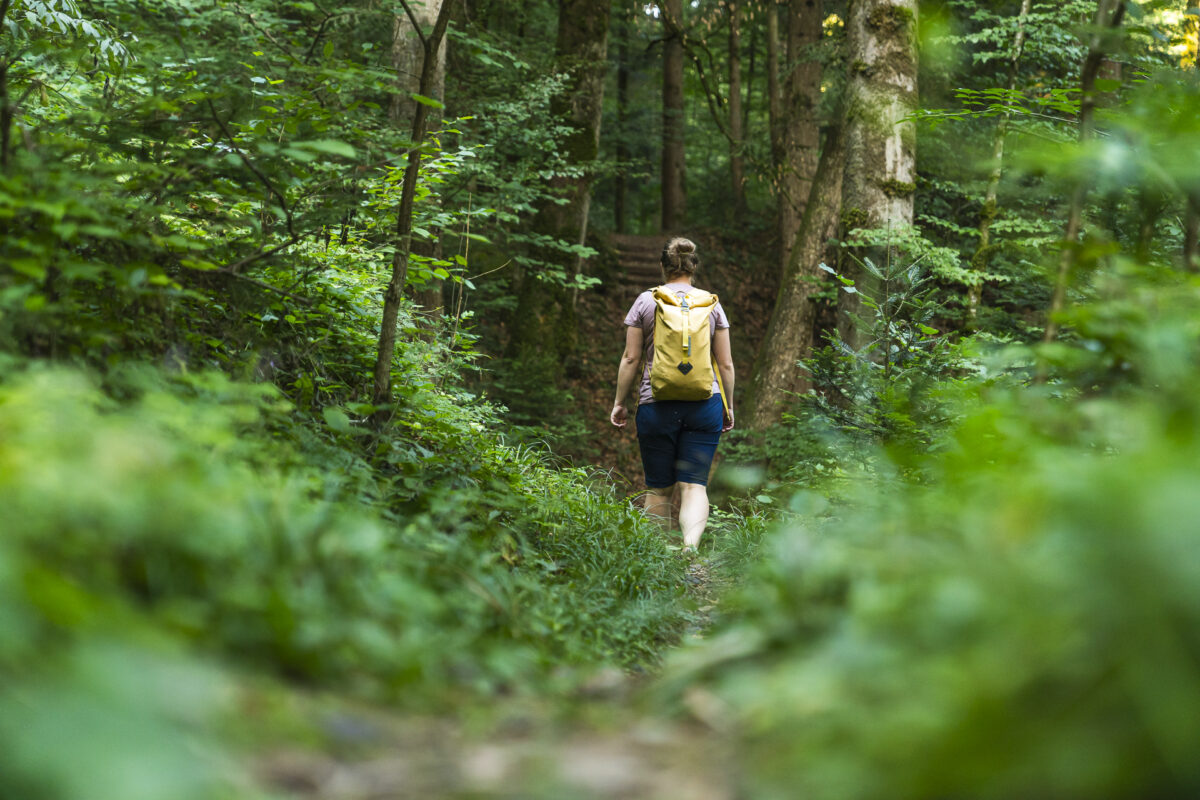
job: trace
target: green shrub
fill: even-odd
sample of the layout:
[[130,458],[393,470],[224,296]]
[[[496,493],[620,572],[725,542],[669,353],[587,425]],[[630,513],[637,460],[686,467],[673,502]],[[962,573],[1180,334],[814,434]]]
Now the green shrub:
[[[747,796],[827,798],[1014,797],[1103,798],[1192,796],[1200,787],[1200,577],[1194,521],[1200,513],[1200,408],[1193,344],[1138,357],[1157,366],[1152,386],[1084,400],[1062,385],[1041,392],[982,386],[986,399],[966,403],[936,450],[921,455],[921,481],[904,481],[894,451],[880,450],[873,468],[844,482],[836,507],[814,492],[796,499],[801,518],[771,533],[737,603],[732,621],[706,643],[681,654],[668,674],[668,690],[698,681],[722,700],[745,759]],[[1190,330],[1189,313],[1164,317],[1122,341],[1183,341],[1166,333]]]
[[[327,430],[311,427],[270,388],[233,383],[218,375],[168,376],[148,368],[111,376],[109,389],[128,398],[114,402],[82,373],[31,367],[0,384],[0,577],[0,795],[93,799],[75,765],[100,763],[91,782],[125,769],[105,798],[203,797],[214,791],[217,761],[168,770],[205,730],[203,710],[214,705],[210,678],[195,666],[197,653],[303,682],[413,705],[432,705],[454,694],[561,687],[564,666],[647,665],[686,624],[681,562],[671,556],[659,531],[579,470],[555,470],[533,453],[507,447],[481,425],[456,427],[432,414],[423,438],[380,439],[388,452],[411,448],[430,465],[427,485],[408,486],[405,471],[373,470],[354,450],[360,438],[335,414]],[[70,725],[72,736],[50,745],[54,725]],[[110,733],[115,726],[132,730],[127,745]],[[469,459],[478,459],[473,470],[450,474]],[[142,739],[155,741],[138,760]]]

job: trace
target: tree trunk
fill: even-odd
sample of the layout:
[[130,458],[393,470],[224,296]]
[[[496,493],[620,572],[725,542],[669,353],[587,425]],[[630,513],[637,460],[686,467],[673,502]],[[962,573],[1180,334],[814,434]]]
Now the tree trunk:
[[686,175],[684,133],[685,126],[683,80],[682,0],[663,0],[662,5],[665,38],[663,52],[663,137],[661,170],[662,188],[662,228],[665,233],[677,233],[686,220]]
[[779,160],[776,164],[779,209],[778,229],[781,245],[781,266],[789,265],[791,246],[795,242],[818,162],[819,136],[818,110],[822,69],[816,50],[822,37],[823,0],[790,0],[787,7],[787,65],[782,82]]
[[[424,44],[413,24],[414,18],[421,31],[426,31],[434,26],[445,0],[425,0],[420,4],[409,2],[412,18],[406,13],[399,13],[394,20],[391,56],[397,79],[397,91],[392,95],[389,110],[389,116],[395,124],[410,128],[418,104],[411,101],[410,94],[417,93],[442,101],[444,96],[446,54],[448,47],[439,48],[428,93],[420,91],[425,51]],[[440,111],[431,108],[427,113],[427,125],[437,124],[431,117],[441,118]]]
[[[391,401],[391,369],[395,351],[397,317],[407,279],[408,262],[412,236],[412,218],[421,158],[420,149],[414,149],[408,157],[397,216],[397,246],[393,259],[391,279],[384,296],[379,347],[374,373],[372,401],[377,407]],[[421,35],[424,54],[417,93],[427,96],[433,89],[439,61],[441,45],[448,24],[452,3],[446,3],[441,7],[431,33]],[[428,105],[417,103],[413,117],[411,141],[419,144],[425,137]]]
[[[422,5],[410,4],[411,17],[403,12],[395,16],[391,56],[397,79],[397,90],[392,96],[388,114],[397,126],[411,127],[412,119],[418,104],[411,101],[410,96],[415,93],[430,97],[440,102],[444,100],[445,68],[448,46],[439,47],[431,84],[427,92],[419,90],[424,58],[424,45],[414,26],[414,19],[421,32],[430,29],[435,23],[445,0],[424,0]],[[432,324],[441,314],[443,299],[442,282],[431,278],[425,285],[411,287],[412,298],[425,312],[424,320]],[[442,255],[437,231],[432,231],[433,240],[417,239],[411,243],[411,252],[421,257],[437,259]],[[426,129],[436,128],[441,123],[442,115],[440,108],[426,107]]]
[[[1081,84],[1082,96],[1079,115],[1079,140],[1082,144],[1092,138],[1096,102],[1095,81],[1105,59],[1103,34],[1120,26],[1126,7],[1121,0],[1099,0],[1092,26],[1094,30],[1081,71]],[[1088,193],[1087,183],[1079,180],[1072,194],[1063,246],[1043,338],[1046,343],[1054,341],[1058,332],[1057,316],[1064,308],[1067,289],[1076,259],[1076,246],[1082,226],[1083,207]],[[1046,371],[1043,365],[1039,367],[1037,379],[1044,382]]]
[[[846,156],[843,183],[842,223],[846,232],[856,229],[899,229],[912,225],[915,182],[915,129],[913,121],[900,122],[916,110],[917,100],[916,0],[851,0],[847,21],[849,78],[845,92]],[[862,338],[851,316],[861,313],[858,295],[839,291],[839,330],[847,343],[858,348]],[[888,258],[888,247],[862,248],[854,255],[883,263]],[[856,265],[846,264],[842,273],[862,282],[862,272]]]
[[634,16],[634,9],[629,0],[625,0],[625,5],[621,17],[620,37],[618,47],[617,90],[617,136],[616,149],[617,171],[614,180],[614,217],[616,233],[623,234],[628,232],[627,213],[628,187],[627,172],[630,155],[627,139],[628,131],[629,80],[630,76],[630,41],[632,34]]
[[780,46],[780,33],[778,13],[778,6],[776,0],[767,0],[767,62],[766,67],[767,79],[768,132],[773,166],[777,167],[782,163],[783,119],[782,99],[779,86],[780,68],[779,50]]
[[845,156],[844,139],[840,122],[829,132],[789,262],[786,266],[771,319],[758,358],[749,396],[745,404],[749,411],[748,424],[751,429],[762,430],[779,421],[783,404],[791,394],[809,389],[807,377],[797,364],[811,354],[816,310],[812,297],[821,285],[821,265],[829,240],[836,235],[840,214]]
[[[559,177],[552,182],[556,193],[566,203],[548,203],[540,210],[533,224],[536,232],[574,244],[582,244],[586,238],[592,180],[590,169],[598,157],[604,84],[607,71],[607,47],[611,0],[559,0],[559,17],[556,50],[559,70],[571,75],[571,81],[552,102],[551,112],[571,129],[562,144],[570,164],[583,169],[579,177]],[[562,286],[543,281],[528,273],[521,279],[511,335],[506,352],[506,360],[546,387],[556,386],[563,373],[563,368],[574,346],[575,323],[571,297]],[[559,262],[568,275],[577,273],[582,262],[575,256],[565,263],[561,251],[546,250],[541,257]]]
[[[1193,191],[1186,191],[1184,199],[1184,229],[1182,257],[1183,270],[1190,272],[1200,271],[1200,188],[1190,187]],[[1200,19],[1190,15],[1189,22],[1188,50],[1191,56],[1191,68],[1200,70]]]
[[734,199],[733,210],[735,220],[741,219],[745,210],[745,168],[743,151],[744,140],[742,97],[741,42],[740,11],[737,0],[730,0],[728,9],[730,25],[729,44],[729,120],[730,142],[730,174]]
[[1183,256],[1183,265],[1185,270],[1191,272],[1200,271],[1200,203],[1194,197],[1188,197],[1185,201],[1185,210]]
[[757,75],[756,69],[757,65],[758,39],[761,25],[752,25],[751,30],[751,36],[749,44],[749,62],[745,82],[745,99],[743,103],[743,111],[741,127],[743,133],[749,129],[750,119],[750,112],[753,102],[754,85]]
[[[570,165],[588,169],[598,157],[605,76],[607,72],[607,46],[611,0],[559,0],[560,11],[556,47],[558,70],[571,74],[571,81],[562,93],[552,101],[551,110],[556,119],[563,120],[571,130],[562,143]],[[536,224],[540,231],[570,242],[582,242],[586,232],[592,176],[587,174],[577,177],[556,179],[553,184],[559,196],[567,199],[565,204],[550,204],[541,210]]]
[[[1004,113],[998,118],[993,139],[993,161],[980,218],[978,246],[972,258],[971,266],[974,271],[986,274],[993,250],[990,241],[990,230],[993,219],[997,216],[997,193],[1002,174],[1003,158],[1007,128],[1010,114]],[[1016,88],[1019,63],[1023,50],[1026,35],[1025,24],[1031,10],[1032,0],[1022,0],[1009,61],[1007,87],[1010,92]],[[973,329],[977,326],[978,309],[982,298],[983,282],[982,274],[968,289],[967,327]]]

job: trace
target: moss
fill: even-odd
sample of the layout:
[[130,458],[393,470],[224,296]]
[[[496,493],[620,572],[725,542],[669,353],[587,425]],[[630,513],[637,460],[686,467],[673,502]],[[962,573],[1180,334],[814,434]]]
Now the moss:
[[915,183],[899,181],[892,179],[888,179],[881,184],[882,191],[889,197],[905,197],[914,193],[916,188]]
[[865,75],[869,72],[870,68],[868,64],[861,60],[855,60],[851,65],[850,70],[851,74],[858,74]]
[[980,212],[980,218],[981,222],[992,222],[998,215],[998,203],[993,199],[985,201]]
[[867,18],[867,22],[869,26],[881,32],[888,33],[894,33],[909,28],[914,22],[914,13],[909,9],[889,4],[879,6],[870,12]]
[[984,272],[989,265],[992,255],[1000,249],[1000,244],[993,244],[977,249],[973,255],[970,263],[973,270],[977,272]]
[[851,207],[843,210],[841,217],[843,231],[849,231],[865,227],[867,223],[868,219],[866,212],[859,208],[855,207]]

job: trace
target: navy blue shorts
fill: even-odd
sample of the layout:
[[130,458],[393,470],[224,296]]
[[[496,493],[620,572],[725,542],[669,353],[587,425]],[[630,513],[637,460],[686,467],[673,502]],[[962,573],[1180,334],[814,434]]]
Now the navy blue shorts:
[[720,396],[716,394],[709,399],[702,401],[665,401],[643,404],[637,409],[636,426],[647,487],[652,489],[667,488],[678,482],[706,485],[723,424],[723,407]]

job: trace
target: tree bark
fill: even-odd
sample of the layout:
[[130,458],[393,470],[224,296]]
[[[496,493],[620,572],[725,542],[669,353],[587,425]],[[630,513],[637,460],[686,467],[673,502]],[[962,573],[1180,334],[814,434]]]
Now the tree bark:
[[748,424],[751,429],[762,430],[779,421],[783,404],[791,393],[802,392],[809,388],[807,376],[797,364],[812,353],[816,308],[811,297],[820,287],[821,265],[829,242],[836,234],[840,214],[845,156],[844,138],[840,121],[828,134],[790,259],[786,266],[765,338],[759,354],[749,396],[743,406],[749,409]]
[[[392,275],[384,297],[379,346],[374,373],[372,401],[377,407],[391,401],[391,369],[395,351],[397,318],[407,279],[408,263],[412,237],[412,217],[422,152],[414,148],[408,157],[397,215],[397,245],[392,264]],[[446,3],[441,8],[430,34],[421,34],[424,54],[418,89],[418,93],[427,96],[433,89],[440,53],[440,47],[448,25],[452,3]],[[425,137],[428,106],[417,103],[413,116],[411,141],[421,143]]]
[[[1094,115],[1096,103],[1095,81],[1105,60],[1104,33],[1119,27],[1123,19],[1125,4],[1120,0],[1099,0],[1093,23],[1094,32],[1089,43],[1089,50],[1081,69],[1081,97],[1079,117],[1079,142],[1084,143],[1091,139],[1094,132]],[[1076,247],[1082,226],[1083,207],[1088,193],[1088,184],[1080,179],[1074,188],[1069,208],[1063,246],[1043,338],[1046,343],[1054,341],[1059,329],[1056,317],[1064,308],[1067,289],[1076,259]],[[1039,367],[1037,378],[1039,382],[1044,381],[1046,374],[1044,365]]]
[[[440,47],[436,58],[432,80],[427,92],[419,89],[424,62],[424,45],[419,31],[429,30],[435,23],[445,0],[425,0],[421,5],[408,4],[412,15],[401,13],[394,20],[391,56],[397,79],[397,90],[392,96],[389,112],[392,122],[398,126],[409,127],[418,104],[411,101],[409,96],[414,93],[430,97],[440,102],[444,101],[445,69],[448,47]],[[410,288],[413,299],[425,312],[423,319],[431,323],[440,317],[443,304],[443,289],[441,280],[432,279],[423,285]],[[411,253],[425,258],[440,259],[442,255],[438,231],[432,230],[432,240],[418,239],[412,242]],[[439,126],[443,116],[440,108],[426,107],[426,130]]]
[[627,213],[628,186],[627,171],[630,155],[627,141],[630,67],[630,41],[632,34],[634,9],[629,0],[625,0],[625,4],[621,17],[622,24],[619,33],[617,79],[617,135],[616,150],[617,170],[614,180],[614,217],[616,233],[623,234],[628,232]]
[[[548,203],[540,210],[532,225],[539,233],[574,244],[582,244],[586,238],[592,181],[589,169],[598,156],[607,55],[610,0],[559,0],[559,17],[556,50],[559,70],[571,74],[569,85],[551,103],[551,113],[571,128],[562,145],[571,165],[583,168],[582,176],[556,178],[552,183],[555,193],[566,203]],[[515,366],[519,361],[544,386],[555,386],[563,374],[563,366],[574,347],[575,323],[571,296],[560,287],[527,273],[520,281],[517,307],[505,359]],[[541,256],[548,261],[557,260],[568,275],[578,272],[581,260],[574,256],[566,263],[560,251],[546,250]]]
[[1191,272],[1200,271],[1200,204],[1195,197],[1188,197],[1185,201],[1184,239],[1183,246],[1183,265],[1185,270]]
[[787,62],[782,81],[779,160],[776,164],[779,209],[778,229],[781,245],[781,266],[789,264],[791,247],[795,242],[818,162],[819,142],[818,112],[822,69],[816,50],[822,36],[823,0],[789,0],[787,7]]
[[[980,216],[979,233],[979,243],[971,262],[972,270],[986,274],[993,250],[990,241],[990,231],[991,225],[998,212],[997,203],[998,187],[1002,176],[1003,160],[1007,128],[1010,115],[1004,112],[998,119],[994,133],[992,166]],[[1025,23],[1031,11],[1032,0],[1022,0],[1008,66],[1007,88],[1011,93],[1016,87],[1019,64],[1026,36]],[[982,296],[983,280],[981,275],[968,289],[967,327],[972,330],[977,324],[978,311]]]
[[740,10],[737,0],[730,0],[728,8],[730,26],[729,41],[729,120],[730,142],[730,174],[734,199],[733,210],[735,220],[741,219],[745,210],[745,186],[744,137],[742,99],[741,43]]
[[768,126],[772,164],[776,167],[782,163],[783,119],[782,99],[779,86],[780,70],[780,31],[777,0],[767,0],[767,53],[766,57]]
[[[417,93],[442,101],[444,97],[446,47],[439,48],[428,93],[419,90],[424,66],[425,46],[418,29],[423,32],[435,25],[445,0],[424,0],[419,4],[411,2],[407,5],[412,14],[400,13],[394,19],[391,57],[397,80],[397,91],[392,95],[388,114],[395,125],[410,127],[418,104],[411,101],[410,94]],[[432,118],[441,119],[440,111],[431,108],[427,112],[427,124],[435,124]]]
[[661,169],[662,191],[662,227],[664,232],[677,233],[686,220],[686,173],[684,131],[685,126],[683,80],[682,0],[661,0],[665,38],[663,52],[663,136]]
[[[1184,230],[1182,256],[1182,265],[1184,270],[1190,272],[1200,271],[1200,187],[1190,187],[1185,193],[1184,202]],[[1200,21],[1193,15],[1189,20],[1189,50],[1192,60],[1191,67],[1200,71]]]
[[[572,75],[569,86],[551,104],[551,113],[572,129],[563,141],[563,148],[571,165],[589,168],[598,157],[605,78],[607,71],[607,49],[611,0],[559,0],[560,11],[556,47],[558,69]],[[577,177],[556,179],[553,183],[556,193],[568,201],[564,204],[549,204],[540,211],[536,224],[540,231],[571,242],[582,242],[586,232],[592,177],[587,174]]]
[[[846,155],[843,182],[842,223],[846,232],[856,229],[898,229],[912,225],[915,182],[915,127],[913,121],[900,122],[916,110],[917,100],[916,0],[851,0],[847,23],[850,75],[845,92]],[[851,316],[860,313],[859,295],[839,291],[839,332],[850,346],[861,347],[861,337]],[[881,263],[888,258],[888,247],[862,248],[854,255]],[[862,282],[862,271],[853,264],[843,264],[843,274]]]

